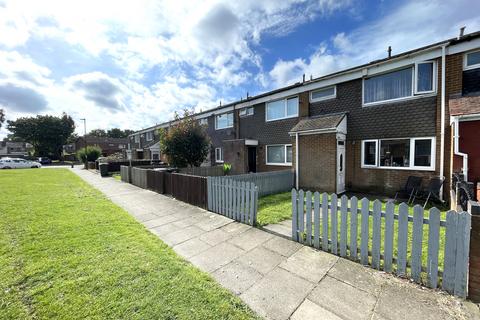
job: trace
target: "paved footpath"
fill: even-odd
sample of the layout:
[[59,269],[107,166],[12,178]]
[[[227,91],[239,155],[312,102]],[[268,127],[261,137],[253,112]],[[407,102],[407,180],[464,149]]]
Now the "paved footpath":
[[255,311],[266,319],[451,319],[480,319],[478,306],[470,302],[455,298],[444,293],[423,288],[409,282],[324,252],[313,249],[246,225],[159,194],[110,178],[102,178],[97,174],[76,168],[73,172],[101,191],[112,201],[127,211],[148,229],[169,245],[180,255],[202,270],[209,273],[222,285],[237,295]]

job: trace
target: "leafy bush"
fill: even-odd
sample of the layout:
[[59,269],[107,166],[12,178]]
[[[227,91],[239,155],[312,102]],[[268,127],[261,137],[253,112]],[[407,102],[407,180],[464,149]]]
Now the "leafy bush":
[[77,153],[77,158],[81,160],[84,163],[88,162],[92,162],[96,160],[101,156],[102,152],[101,148],[97,146],[87,146],[86,150],[85,148],[80,149]]
[[223,166],[223,171],[224,175],[228,175],[232,168],[232,165],[228,163],[224,163]]

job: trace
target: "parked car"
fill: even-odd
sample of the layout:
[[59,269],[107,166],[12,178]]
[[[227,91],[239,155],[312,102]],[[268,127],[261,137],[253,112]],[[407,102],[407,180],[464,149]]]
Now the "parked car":
[[46,157],[39,157],[38,160],[39,163],[43,165],[46,164],[51,164],[52,162],[52,160],[50,158]]
[[42,166],[41,163],[33,161],[23,159],[19,158],[3,158],[1,159],[0,160],[0,169],[9,169],[30,168],[39,168]]

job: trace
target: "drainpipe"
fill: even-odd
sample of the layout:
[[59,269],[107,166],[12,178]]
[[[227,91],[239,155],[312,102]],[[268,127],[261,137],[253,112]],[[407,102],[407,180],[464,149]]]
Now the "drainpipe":
[[[446,95],[445,91],[446,87],[445,83],[446,73],[446,43],[442,47],[442,56],[441,61],[442,59],[441,80],[441,113],[440,148],[440,178],[443,178],[444,174],[444,167],[445,161],[444,157],[445,143],[445,107],[446,109],[445,103],[446,103],[445,99]],[[440,199],[443,200],[443,184],[440,190]]]
[[296,188],[298,191],[299,187],[299,135],[297,131],[296,136],[296,145],[295,154],[296,172],[295,176],[296,180]]
[[462,173],[463,173],[465,182],[466,181],[468,181],[468,154],[460,152],[459,149],[459,136],[460,138],[459,131],[459,124],[458,117],[454,117],[453,122],[452,122],[454,126],[454,154],[462,157],[463,159]]

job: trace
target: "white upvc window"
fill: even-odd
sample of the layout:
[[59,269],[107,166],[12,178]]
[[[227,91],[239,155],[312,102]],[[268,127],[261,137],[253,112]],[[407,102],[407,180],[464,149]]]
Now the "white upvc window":
[[234,127],[233,126],[233,122],[234,122],[233,118],[233,114],[231,111],[230,113],[220,114],[222,115],[217,115],[215,119],[215,126],[216,130],[217,130]]
[[152,141],[153,139],[153,132],[151,131],[147,132],[146,133],[146,141]]
[[421,137],[419,138],[401,138],[389,139],[367,140],[362,140],[361,157],[361,167],[366,168],[399,169],[416,170],[424,170],[431,171],[435,170],[435,137]]
[[332,99],[336,97],[336,86],[330,86],[332,87],[323,88],[316,90],[312,91],[310,94],[310,100],[311,102],[315,102]]
[[223,149],[221,148],[215,148],[215,161],[218,163],[222,163],[224,162],[223,157]]
[[285,145],[281,144],[279,145],[266,145],[266,164],[269,165],[292,166],[292,144],[287,144]]
[[140,141],[140,135],[138,134],[134,136],[134,139],[135,143],[139,143]]
[[289,118],[297,117],[298,115],[299,98],[298,97],[293,97],[285,99],[273,101],[266,104],[266,122],[271,121],[284,119]]
[[199,124],[203,126],[204,125],[208,125],[208,118],[202,118],[200,119],[199,120]]
[[464,70],[468,70],[473,69],[480,68],[480,50],[476,50],[478,51],[469,52],[464,55]]
[[254,108],[252,107],[248,107],[246,108],[240,109],[239,114],[240,117],[244,117],[249,116],[254,114]]
[[415,65],[369,77],[363,79],[363,105],[366,106],[387,103],[413,98],[417,95],[421,95],[436,92],[436,61],[423,61],[415,63]]

